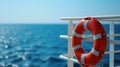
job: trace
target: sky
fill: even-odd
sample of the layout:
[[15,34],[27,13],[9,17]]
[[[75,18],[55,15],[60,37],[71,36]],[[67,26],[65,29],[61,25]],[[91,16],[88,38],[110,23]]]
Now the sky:
[[120,16],[120,0],[0,0],[0,23],[56,23],[61,22],[60,17],[72,17],[89,16],[93,16],[110,15],[117,15],[119,14]]

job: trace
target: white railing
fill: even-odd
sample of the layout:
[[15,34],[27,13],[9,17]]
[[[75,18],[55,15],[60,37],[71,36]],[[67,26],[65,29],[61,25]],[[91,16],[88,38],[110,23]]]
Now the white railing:
[[[120,22],[120,15],[110,15],[106,16],[91,16],[94,17],[101,21],[109,21],[110,23],[110,31],[109,29],[110,33],[106,36],[109,36],[110,37],[108,41],[109,43],[109,47],[110,45],[109,50],[108,52],[105,52],[105,54],[109,54],[110,55],[109,60],[110,60],[109,63],[109,67],[114,67],[114,53],[120,53],[120,50],[118,50],[114,51],[114,44],[119,44],[120,46],[120,41],[115,40],[114,42],[114,37],[116,36],[120,36],[120,34],[114,34],[114,22]],[[68,60],[68,67],[74,67],[73,63],[76,62],[78,63],[78,61],[72,57],[74,56],[73,50],[71,46],[72,42],[71,39],[73,28],[73,21],[79,21],[85,17],[61,17],[61,20],[65,20],[69,21],[68,26],[68,35],[60,35],[60,38],[63,38],[68,39],[68,54],[66,54],[60,55],[60,59],[61,58]],[[92,39],[90,39],[88,38],[88,39],[85,40],[92,41]]]

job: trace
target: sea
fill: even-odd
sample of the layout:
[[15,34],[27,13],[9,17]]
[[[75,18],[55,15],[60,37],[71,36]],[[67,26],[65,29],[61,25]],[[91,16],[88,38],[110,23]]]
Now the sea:
[[[67,67],[67,61],[60,58],[59,55],[67,53],[67,46],[68,42],[67,39],[62,39],[58,37],[62,34],[67,34],[68,30],[68,25],[66,24],[0,24],[0,67]],[[109,59],[109,54],[105,54],[98,64],[97,65],[101,67],[109,67],[109,61],[112,61],[110,60]],[[93,42],[91,42],[83,41],[83,46],[86,52],[88,52],[91,50]],[[117,66],[119,65],[120,67],[120,53],[115,53],[114,61],[114,65]],[[116,34],[119,33],[120,33],[120,24],[115,24],[115,30],[114,30]],[[103,25],[105,29],[107,34],[109,33],[109,24],[103,24]],[[115,45],[115,50],[120,50],[120,45]],[[74,63],[74,67],[80,67],[80,65],[76,63]],[[109,43],[108,43],[106,51],[110,50],[109,49]],[[115,40],[120,40],[120,37],[115,37]]]

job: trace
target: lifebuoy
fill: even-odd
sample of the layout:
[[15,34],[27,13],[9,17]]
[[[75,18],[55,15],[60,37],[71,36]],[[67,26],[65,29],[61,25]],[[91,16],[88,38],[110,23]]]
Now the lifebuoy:
[[[75,26],[72,37],[72,46],[74,50],[75,55],[80,64],[82,64],[82,66],[87,66],[85,67],[93,66],[97,64],[104,54],[105,50],[106,52],[107,40],[106,33],[103,27],[97,19],[92,17],[88,17],[83,19]],[[83,33],[87,30],[89,30],[92,34],[94,42],[93,47],[89,53],[85,53],[84,49],[82,47],[82,42],[80,42],[84,39],[82,37]]]

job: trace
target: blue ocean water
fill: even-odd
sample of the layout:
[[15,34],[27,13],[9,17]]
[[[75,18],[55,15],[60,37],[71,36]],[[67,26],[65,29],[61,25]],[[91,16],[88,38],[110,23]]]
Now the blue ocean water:
[[[63,39],[60,39],[59,36],[61,34],[67,34],[67,24],[1,24],[0,27],[0,67],[67,67],[67,61],[59,58],[59,55],[67,53],[67,40]],[[104,65],[104,67],[107,67],[109,64],[109,55],[104,55],[103,60],[102,60],[97,64],[101,66]],[[85,41],[83,42],[84,44],[85,50],[89,52],[91,49],[93,43]],[[120,65],[120,53],[116,54],[115,55],[115,65]],[[115,33],[120,33],[120,25],[115,25]],[[108,24],[104,24],[104,27],[107,33],[109,33],[109,26]],[[115,50],[120,50],[120,45],[115,45]],[[115,37],[115,39],[120,40],[120,37]],[[75,67],[79,67],[79,65],[77,64],[75,64]],[[107,49],[107,51],[109,47],[108,45]],[[90,43],[91,45],[89,45]]]

